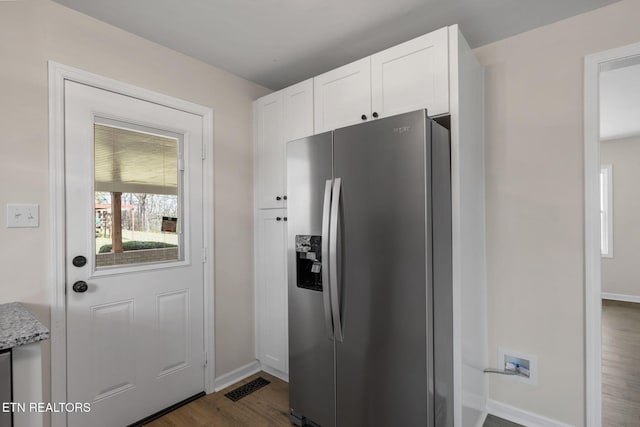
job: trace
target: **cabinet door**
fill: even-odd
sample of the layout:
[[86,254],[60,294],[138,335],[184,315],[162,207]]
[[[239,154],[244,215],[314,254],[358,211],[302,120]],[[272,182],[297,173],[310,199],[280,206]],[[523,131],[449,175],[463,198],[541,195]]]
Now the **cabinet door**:
[[314,78],[314,98],[315,130],[316,134],[368,120],[371,114],[370,58],[368,57],[323,74]]
[[447,28],[443,28],[375,54],[371,58],[372,111],[383,117],[426,108],[430,116],[449,113],[448,37]]
[[259,208],[284,208],[284,179],[285,159],[283,129],[283,92],[277,92],[258,99],[255,104],[257,149],[257,180],[258,202]]
[[257,255],[258,264],[257,279],[257,309],[258,356],[261,363],[284,373],[288,372],[288,324],[287,320],[286,251],[286,231],[285,210],[280,209],[276,210],[258,210]]
[[313,98],[313,79],[309,79],[284,89],[283,91],[284,105],[284,117],[283,121],[285,142],[313,135],[314,131]]

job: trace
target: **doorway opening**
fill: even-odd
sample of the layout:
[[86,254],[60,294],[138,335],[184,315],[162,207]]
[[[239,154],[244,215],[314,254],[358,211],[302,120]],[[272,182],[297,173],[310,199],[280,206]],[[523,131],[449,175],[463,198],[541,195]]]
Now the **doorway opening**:
[[637,118],[640,114],[640,43],[586,56],[585,61],[585,280],[586,324],[586,411],[588,427],[626,425],[634,425],[640,417],[640,382],[629,381],[638,364],[634,359],[637,353],[634,342],[640,345],[640,283],[635,277],[635,267],[640,249],[640,204],[636,205],[638,181],[632,176],[640,170],[640,127]]

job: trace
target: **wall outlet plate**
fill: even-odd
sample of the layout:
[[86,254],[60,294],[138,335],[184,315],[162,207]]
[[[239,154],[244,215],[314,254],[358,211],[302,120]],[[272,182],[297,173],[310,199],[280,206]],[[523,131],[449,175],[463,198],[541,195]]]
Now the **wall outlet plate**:
[[39,204],[7,204],[7,228],[35,228],[39,227]]
[[537,358],[536,356],[500,347],[498,350],[498,360],[497,365],[498,369],[508,369],[506,365],[519,365],[528,370],[529,375],[528,377],[520,375],[504,376],[505,379],[521,382],[531,385],[537,385],[537,377],[538,371]]

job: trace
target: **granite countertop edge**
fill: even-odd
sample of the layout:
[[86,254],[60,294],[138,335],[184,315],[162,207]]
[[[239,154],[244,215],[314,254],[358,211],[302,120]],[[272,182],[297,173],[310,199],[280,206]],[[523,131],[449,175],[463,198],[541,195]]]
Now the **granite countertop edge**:
[[11,349],[18,346],[25,345],[45,340],[49,338],[50,334],[49,330],[29,312],[25,306],[17,301],[12,303],[0,304],[0,351]]

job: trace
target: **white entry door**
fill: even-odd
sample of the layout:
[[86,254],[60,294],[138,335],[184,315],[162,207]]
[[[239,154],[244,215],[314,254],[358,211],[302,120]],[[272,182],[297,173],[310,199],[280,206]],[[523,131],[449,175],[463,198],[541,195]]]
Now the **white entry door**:
[[196,115],[85,85],[67,81],[65,85],[65,125],[67,320],[67,402],[91,402],[91,412],[68,415],[68,427],[126,426],[204,390],[203,271],[203,118]]

